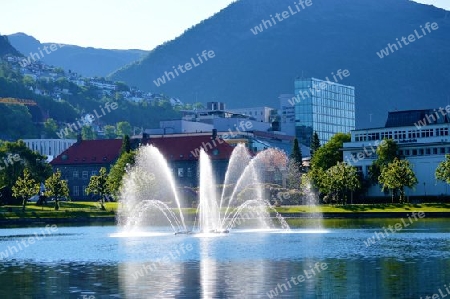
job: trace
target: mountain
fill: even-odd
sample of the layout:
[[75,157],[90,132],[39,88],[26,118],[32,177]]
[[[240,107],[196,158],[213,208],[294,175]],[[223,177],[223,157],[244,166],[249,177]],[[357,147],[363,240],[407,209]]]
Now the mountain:
[[[444,10],[406,0],[311,0],[311,5],[302,7],[292,0],[241,0],[233,3],[225,9],[187,31],[181,36],[154,49],[145,58],[114,73],[112,78],[149,91],[167,93],[189,102],[217,100],[227,103],[227,107],[235,108],[265,105],[278,108],[279,104],[277,99],[280,94],[294,92],[294,79],[299,76],[332,79],[332,73],[347,69],[351,75],[338,82],[356,87],[357,128],[383,126],[389,110],[445,107],[450,101],[448,90],[450,79],[450,15]],[[178,66],[197,59],[203,50],[214,50],[215,57],[190,70],[172,77],[158,87],[153,81]],[[404,36],[415,34],[415,30],[422,36],[381,58],[377,53]],[[421,27],[428,22],[437,22],[438,28],[424,36]],[[276,14],[285,11],[288,17],[282,21],[276,20]],[[261,25],[260,32],[251,32]],[[266,21],[267,29],[262,26],[262,20]]]
[[[43,62],[47,64],[63,68],[80,74],[87,77],[95,77],[93,76],[103,77],[128,64],[143,58],[148,52],[141,50],[117,50],[99,49],[88,47],[88,48],[72,45],[64,45],[61,48],[58,43],[56,49],[52,51],[49,49],[47,50],[48,54],[44,51],[44,46],[50,47],[53,43],[42,43],[33,37],[22,33],[17,33],[8,36],[11,44],[27,57],[30,57],[32,52],[38,54]],[[43,55],[39,55],[41,49]]]
[[0,35],[0,58],[4,56],[5,55],[10,54],[16,56],[22,56],[22,54],[13,47],[10,43],[7,36],[4,36]]

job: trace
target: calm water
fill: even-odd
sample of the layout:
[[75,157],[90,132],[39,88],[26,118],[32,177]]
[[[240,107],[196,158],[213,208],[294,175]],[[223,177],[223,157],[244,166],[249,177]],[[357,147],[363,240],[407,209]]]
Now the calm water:
[[229,234],[209,236],[195,235],[174,235],[161,229],[159,234],[146,233],[128,237],[121,235],[116,226],[59,227],[51,233],[45,227],[0,229],[0,252],[1,256],[0,275],[0,298],[241,298],[338,298],[417,298],[439,294],[439,289],[446,295],[445,286],[450,286],[450,220],[438,220],[422,219],[399,231],[383,238],[368,246],[364,243],[377,232],[382,232],[381,227],[401,222],[398,220],[374,219],[362,221],[350,220],[324,220],[323,229],[304,228],[311,224],[300,219],[290,223],[297,228],[288,233],[277,231],[256,231],[234,230]]

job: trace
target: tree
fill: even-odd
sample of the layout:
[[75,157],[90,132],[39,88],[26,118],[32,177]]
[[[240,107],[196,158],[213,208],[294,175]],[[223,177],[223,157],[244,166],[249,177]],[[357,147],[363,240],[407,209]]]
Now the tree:
[[[333,166],[326,171],[325,175],[322,179],[322,188],[324,192],[329,196],[337,197],[337,202],[341,202],[343,205],[346,201],[346,197],[349,190],[352,192],[360,188],[361,186],[356,168],[352,166],[342,162],[338,162],[335,166]],[[338,196],[341,194],[343,196]]]
[[118,122],[116,125],[117,131],[117,135],[122,137],[126,135],[129,135],[129,137],[132,133],[132,129],[131,124],[125,121],[121,121],[123,122]]
[[32,178],[30,173],[28,169],[26,167],[23,172],[23,177],[19,177],[16,181],[15,185],[12,187],[13,195],[14,197],[23,199],[22,200],[22,211],[24,212],[27,201],[31,196],[36,195],[39,191],[39,184]]
[[342,153],[340,149],[343,147],[343,143],[350,142],[351,139],[350,134],[338,133],[331,137],[331,138],[327,143],[319,148],[314,154],[311,160],[311,168],[321,168],[324,170],[326,170],[333,166],[337,164],[337,162],[342,162],[343,158]]
[[302,154],[301,149],[299,145],[298,140],[299,139],[295,138],[293,143],[293,147],[292,152],[290,156],[290,158],[293,162],[298,164],[301,169],[302,167]]
[[318,135],[317,132],[314,132],[314,133],[311,140],[310,148],[310,152],[311,158],[313,157],[315,152],[321,147],[320,140]]
[[372,183],[378,183],[379,181],[378,179],[381,174],[382,168],[386,166],[390,163],[394,161],[395,158],[400,159],[398,155],[398,145],[394,140],[390,139],[384,139],[379,145],[376,150],[377,158],[372,164],[369,168],[369,177]]
[[128,168],[134,165],[136,153],[133,151],[129,151],[131,152],[126,152],[122,154],[111,169],[108,178],[108,185],[110,189],[111,193],[116,194],[118,193],[122,184],[122,180]]
[[51,118],[48,118],[44,123],[44,129],[45,133],[48,138],[57,138],[57,134],[56,133],[58,129],[58,126],[55,120]]
[[83,126],[82,129],[81,133],[83,140],[92,140],[96,139],[96,135],[92,127],[90,126]]
[[121,154],[125,153],[129,153],[131,151],[131,147],[130,138],[128,135],[124,135],[123,137],[121,149]]
[[105,125],[103,129],[104,129],[105,138],[108,139],[115,139],[117,136],[116,132],[116,128],[113,126],[109,125]]
[[389,163],[381,169],[381,173],[378,179],[382,186],[382,190],[389,189],[392,191],[392,202],[394,202],[394,195],[396,190],[400,190],[400,196],[399,201],[404,203],[404,187],[413,188],[418,182],[410,162],[406,160],[402,160],[395,158],[393,162]]
[[52,174],[52,167],[46,162],[46,157],[41,155],[40,154],[29,149],[23,141],[20,140],[16,142],[0,142],[0,186],[4,186],[5,192],[10,194],[11,189],[17,180],[23,173],[25,168],[27,168],[32,178],[38,182],[42,182]]
[[108,177],[106,168],[102,167],[99,172],[99,175],[95,176],[91,176],[89,184],[87,188],[86,189],[86,193],[89,194],[95,194],[100,196],[101,207],[103,211],[105,209],[103,202],[104,204],[104,199],[105,195],[109,194],[109,188],[107,182]]
[[45,195],[50,197],[54,197],[55,199],[55,210],[59,210],[59,199],[62,197],[68,197],[69,195],[69,190],[68,185],[66,180],[62,180],[61,177],[61,173],[59,170],[56,172],[45,181],[45,189],[46,187]]
[[448,184],[450,184],[450,155],[448,154],[447,154],[444,161],[440,162],[435,172],[435,177],[436,179],[447,183]]

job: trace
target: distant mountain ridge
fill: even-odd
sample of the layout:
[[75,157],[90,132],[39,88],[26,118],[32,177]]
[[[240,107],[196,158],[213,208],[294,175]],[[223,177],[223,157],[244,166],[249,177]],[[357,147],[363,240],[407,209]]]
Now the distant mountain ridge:
[[[450,18],[445,10],[405,0],[312,0],[312,5],[278,22],[275,14],[289,11],[289,7],[297,11],[293,0],[239,0],[217,14],[187,31],[180,37],[154,49],[143,60],[123,68],[112,75],[112,80],[120,80],[147,91],[168,93],[186,102],[218,100],[224,102],[231,108],[265,105],[278,108],[278,95],[285,93],[294,93],[294,79],[299,76],[325,79],[340,69],[349,71],[351,75],[338,83],[356,86],[356,98],[357,128],[383,126],[389,110],[416,109],[445,106],[450,100],[448,90],[450,79]],[[153,82],[194,58],[205,50],[215,51],[215,57],[198,67],[180,74],[157,87]],[[438,29],[381,59],[377,54],[390,45],[422,28],[428,22],[438,24]],[[262,24],[264,19],[266,25],[260,33],[254,34],[256,27]]]
[[8,36],[10,43],[23,54],[26,58],[30,58],[33,54],[45,63],[51,65],[63,68],[83,75],[87,77],[104,77],[124,66],[135,61],[139,60],[145,56],[148,52],[143,50],[137,50],[133,49],[127,50],[117,50],[89,48],[72,45],[65,45],[62,47],[56,43],[57,47],[52,51],[48,50],[44,51],[44,47],[50,48],[53,43],[42,43],[33,37],[22,33],[17,33]]

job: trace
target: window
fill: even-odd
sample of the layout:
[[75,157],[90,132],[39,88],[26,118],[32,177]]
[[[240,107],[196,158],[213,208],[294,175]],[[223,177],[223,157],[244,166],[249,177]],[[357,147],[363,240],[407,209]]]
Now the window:
[[433,151],[433,155],[437,155],[437,148],[433,148],[432,151]]
[[97,175],[97,171],[92,171],[91,174],[91,176],[96,176]]
[[74,186],[73,189],[73,195],[75,196],[79,196],[79,186]]
[[178,168],[178,177],[184,177],[184,168]]
[[424,154],[424,150],[423,149],[419,149],[419,155],[423,155]]
[[413,149],[412,151],[412,155],[415,156],[417,156],[417,149]]
[[187,168],[187,177],[192,177],[192,168],[188,167],[190,168]]
[[441,147],[440,150],[440,154],[445,154],[445,147]]
[[73,171],[73,178],[79,178],[79,174],[78,171]]
[[430,149],[428,147],[425,151],[426,155],[430,155],[431,153]]
[[88,171],[83,171],[82,174],[82,179],[88,179]]

